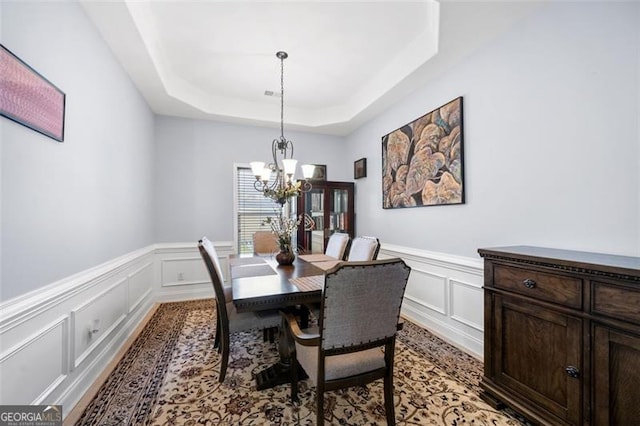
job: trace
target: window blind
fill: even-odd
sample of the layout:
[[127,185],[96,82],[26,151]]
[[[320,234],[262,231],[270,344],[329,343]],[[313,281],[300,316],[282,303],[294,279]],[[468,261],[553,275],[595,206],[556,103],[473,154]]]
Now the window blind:
[[254,187],[255,177],[252,173],[251,169],[247,167],[236,167],[237,197],[237,213],[238,245],[237,249],[239,254],[253,254],[253,243],[252,236],[257,231],[271,231],[269,224],[263,224],[267,217],[277,215],[279,206],[276,202],[269,198],[264,197],[263,193],[258,191]]

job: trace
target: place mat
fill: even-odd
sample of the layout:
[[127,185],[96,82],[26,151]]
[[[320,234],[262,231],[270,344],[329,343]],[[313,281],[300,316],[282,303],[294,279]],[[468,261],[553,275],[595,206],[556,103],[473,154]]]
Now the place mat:
[[233,278],[254,277],[258,276],[273,275],[277,273],[267,264],[261,264],[259,265],[247,265],[232,267],[231,272],[232,279]]
[[316,275],[318,276],[313,276],[294,278],[288,280],[297,287],[301,291],[312,291],[321,290],[324,285],[324,275]]
[[312,262],[313,265],[326,271],[327,270],[331,269],[342,262],[343,261],[337,260],[332,260],[330,261]]
[[299,258],[305,261],[310,262],[311,262],[334,261],[338,259],[335,258],[324,254],[311,254],[307,255],[299,255]]
[[233,266],[252,265],[262,264],[266,263],[265,259],[258,257],[231,257],[233,258],[229,258],[229,264],[232,268]]

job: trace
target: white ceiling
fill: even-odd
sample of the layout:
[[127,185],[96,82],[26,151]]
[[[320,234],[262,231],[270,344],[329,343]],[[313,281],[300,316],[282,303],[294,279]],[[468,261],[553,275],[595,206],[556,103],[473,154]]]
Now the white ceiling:
[[204,1],[175,0],[171,1],[106,1],[84,0],[82,6],[155,113],[160,114],[266,126],[280,126],[280,97],[265,96],[265,90],[280,94],[280,60],[274,55],[281,49],[290,55],[284,62],[284,114],[285,128],[340,135],[347,134],[419,86],[423,85],[508,28],[543,3],[516,1],[492,2],[482,1],[456,2],[438,2],[430,0],[398,1]]

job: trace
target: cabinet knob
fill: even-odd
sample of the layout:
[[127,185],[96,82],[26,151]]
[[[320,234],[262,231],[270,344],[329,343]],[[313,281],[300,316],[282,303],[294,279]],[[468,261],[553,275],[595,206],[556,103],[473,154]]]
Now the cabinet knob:
[[567,375],[570,377],[574,378],[578,378],[579,376],[579,369],[574,366],[567,366],[565,370]]
[[536,287],[536,283],[534,280],[530,279],[526,279],[523,281],[523,285],[528,288],[531,289],[535,288]]

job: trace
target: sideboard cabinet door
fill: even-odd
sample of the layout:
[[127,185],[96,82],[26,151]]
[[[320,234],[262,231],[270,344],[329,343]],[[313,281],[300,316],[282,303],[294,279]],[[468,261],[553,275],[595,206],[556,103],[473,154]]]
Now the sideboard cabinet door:
[[492,387],[510,395],[513,399],[518,401],[523,411],[535,411],[541,415],[541,409],[551,414],[545,416],[575,424],[580,422],[582,398],[582,319],[537,305],[517,297],[494,295],[494,321],[492,371],[491,377],[486,378],[492,382]]
[[593,416],[595,425],[628,425],[637,424],[640,420],[640,390],[638,386],[640,382],[640,336],[629,334],[601,325],[594,325],[594,399]]

